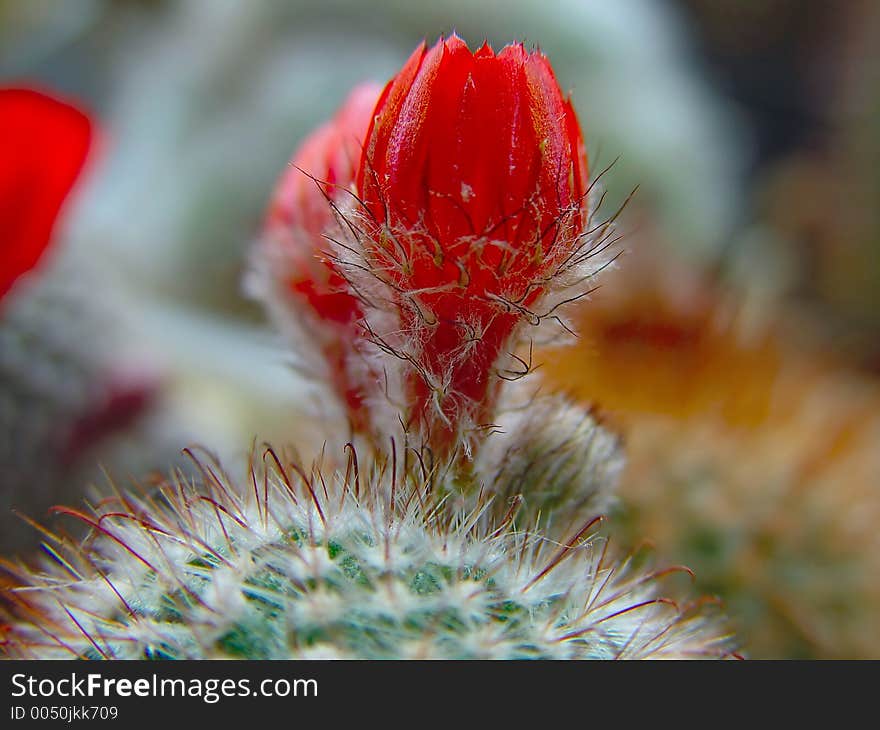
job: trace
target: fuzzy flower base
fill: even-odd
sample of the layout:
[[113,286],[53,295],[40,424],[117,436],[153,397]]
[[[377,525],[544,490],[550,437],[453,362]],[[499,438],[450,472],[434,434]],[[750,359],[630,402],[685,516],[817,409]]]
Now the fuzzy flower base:
[[[516,527],[517,500],[501,505],[477,473],[463,486],[461,474],[428,467],[424,459],[361,453],[346,446],[346,461],[305,469],[269,448],[253,463],[244,490],[207,459],[197,459],[204,477],[195,483],[176,478],[140,496],[119,493],[87,513],[66,509],[62,511],[91,525],[90,537],[78,543],[48,533],[47,548],[52,558],[39,570],[8,564],[19,586],[5,591],[9,614],[4,647],[10,658],[191,658],[431,658],[458,659],[717,658],[732,654],[731,640],[707,601],[682,606],[660,595],[660,579],[680,570],[653,571],[634,557],[619,561],[596,531],[600,518],[589,519],[563,541]],[[451,494],[472,494],[472,499],[449,500]]]

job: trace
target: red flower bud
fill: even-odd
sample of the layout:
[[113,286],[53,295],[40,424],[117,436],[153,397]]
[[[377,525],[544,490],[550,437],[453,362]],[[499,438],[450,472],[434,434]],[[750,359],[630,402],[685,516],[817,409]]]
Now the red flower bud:
[[48,246],[57,216],[85,161],[92,139],[92,124],[84,113],[65,103],[28,89],[0,89],[0,299],[6,294],[17,278],[35,266]]
[[289,168],[279,180],[267,214],[264,239],[274,250],[271,277],[280,277],[288,299],[311,340],[319,344],[324,361],[321,367],[321,374],[329,373],[331,382],[348,407],[349,415],[357,428],[363,426],[363,365],[352,361],[357,357],[352,347],[357,322],[362,315],[360,301],[351,291],[329,255],[330,244],[325,236],[333,237],[337,221],[333,206],[345,203],[353,189],[354,177],[361,157],[363,142],[381,86],[365,83],[354,89],[334,117],[307,137],[291,159]]
[[547,58],[516,43],[495,53],[486,43],[474,53],[455,35],[428,49],[422,44],[386,88],[377,105],[356,179],[365,217],[364,255],[373,274],[394,291],[405,341],[402,359],[413,366],[404,378],[410,423],[420,423],[433,445],[447,448],[490,419],[500,380],[491,376],[514,343],[513,335],[519,324],[540,319],[533,309],[577,244],[586,223],[587,163],[579,125],[570,102],[563,96]]

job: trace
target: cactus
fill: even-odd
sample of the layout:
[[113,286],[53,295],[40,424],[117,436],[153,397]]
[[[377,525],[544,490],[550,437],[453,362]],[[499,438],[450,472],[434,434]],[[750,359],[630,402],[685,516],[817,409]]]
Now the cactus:
[[469,491],[480,496],[456,510],[445,504],[448,495],[463,490],[450,471],[427,470],[424,460],[376,453],[365,456],[348,447],[345,467],[317,464],[308,471],[268,448],[254,463],[244,485],[233,484],[211,461],[199,459],[204,477],[197,485],[177,478],[139,496],[121,493],[91,511],[63,510],[92,527],[92,538],[77,544],[49,535],[52,562],[39,572],[9,565],[24,587],[9,593],[17,620],[5,644],[11,656],[49,658],[232,658],[265,659],[323,657],[378,658],[693,658],[722,656],[732,652],[731,638],[702,605],[679,605],[658,592],[660,577],[674,571],[654,571],[634,558],[613,558],[605,539],[596,537],[597,518],[588,520],[563,541],[550,541],[540,532],[514,527],[515,506],[496,504],[481,488],[491,481],[475,473]]
[[[75,498],[83,485],[97,474],[91,460],[98,451],[106,459],[110,449],[95,449],[114,436],[131,435],[149,410],[157,388],[152,376],[129,374],[112,348],[118,343],[119,326],[113,315],[98,308],[89,295],[101,281],[95,272],[73,266],[62,256],[22,291],[6,298],[0,317],[0,433],[15,435],[0,442],[0,472],[6,509],[1,518],[0,549],[22,549],[35,542],[36,533],[9,511],[9,507],[31,515],[44,515],[46,510],[60,499]],[[103,307],[116,300],[104,287]]]
[[57,241],[66,215],[67,201],[89,161],[97,126],[88,114],[67,102],[31,89],[0,89],[0,434],[0,485],[6,509],[0,519],[0,549],[26,549],[36,534],[12,510],[41,515],[58,499],[75,497],[96,473],[96,456],[115,466],[133,466],[136,460],[120,458],[125,444],[137,440],[142,453],[147,420],[158,394],[158,376],[119,354],[125,324],[118,315],[125,303],[107,270],[99,262],[74,255]]

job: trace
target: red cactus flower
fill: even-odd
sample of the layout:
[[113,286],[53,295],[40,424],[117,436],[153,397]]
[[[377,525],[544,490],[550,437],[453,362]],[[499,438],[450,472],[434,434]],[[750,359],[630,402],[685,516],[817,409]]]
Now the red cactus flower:
[[82,168],[91,144],[93,126],[88,116],[72,106],[33,90],[25,89],[0,89],[0,262],[0,298],[6,295],[17,279],[36,265],[49,244],[58,214]]
[[334,387],[347,405],[354,427],[363,428],[363,403],[365,386],[361,375],[362,365],[352,362],[355,355],[351,346],[357,321],[362,313],[359,299],[353,294],[328,253],[329,243],[325,236],[332,236],[332,228],[336,222],[333,204],[342,204],[352,191],[355,174],[361,157],[363,142],[381,86],[366,82],[354,89],[336,115],[307,138],[292,157],[289,168],[278,182],[267,216],[264,238],[274,246],[276,258],[282,263],[273,276],[280,275],[288,295],[294,298],[311,338],[319,343]]
[[516,43],[496,53],[486,44],[473,53],[461,39],[453,35],[428,49],[423,43],[386,88],[377,105],[357,175],[357,189],[367,218],[365,252],[371,271],[395,292],[408,348],[403,358],[414,366],[405,377],[410,423],[421,423],[434,446],[447,447],[490,419],[500,379],[491,376],[513,341],[512,334],[522,322],[539,318],[533,309],[566,259],[571,256],[586,222],[587,162],[579,124],[570,102],[563,96],[547,58]]

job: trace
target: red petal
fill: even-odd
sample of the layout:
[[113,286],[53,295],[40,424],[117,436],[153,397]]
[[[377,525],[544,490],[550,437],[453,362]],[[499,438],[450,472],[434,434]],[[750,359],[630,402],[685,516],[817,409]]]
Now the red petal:
[[49,244],[56,219],[63,204],[85,162],[92,138],[92,122],[83,112],[63,102],[29,89],[0,89],[0,262],[0,298],[5,295],[17,278],[35,266]]
[[[563,213],[580,204],[586,180],[586,163],[578,124],[570,103],[564,99],[547,58],[538,53],[528,53],[521,44],[508,46],[496,55],[486,43],[475,54],[455,35],[426,51],[420,47],[382,95],[368,139],[368,155],[359,174],[359,188],[369,211],[379,221],[421,232],[408,243],[410,287],[421,289],[455,282],[463,263],[476,293],[500,289],[491,272],[500,266],[506,274],[505,291],[524,290],[539,268],[550,265],[556,223]],[[506,247],[491,243],[471,252],[475,235],[506,242]]]

